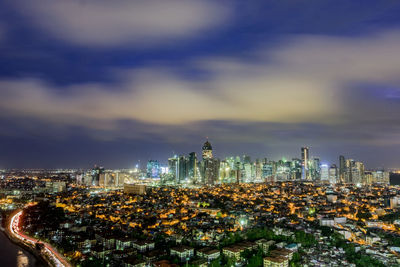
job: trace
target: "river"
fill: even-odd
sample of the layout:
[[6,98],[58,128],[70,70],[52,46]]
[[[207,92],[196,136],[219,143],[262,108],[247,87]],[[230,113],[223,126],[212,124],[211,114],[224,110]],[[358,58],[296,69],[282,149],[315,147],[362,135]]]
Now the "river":
[[41,267],[46,266],[41,262],[32,254],[9,240],[4,233],[0,230],[0,266],[3,267]]

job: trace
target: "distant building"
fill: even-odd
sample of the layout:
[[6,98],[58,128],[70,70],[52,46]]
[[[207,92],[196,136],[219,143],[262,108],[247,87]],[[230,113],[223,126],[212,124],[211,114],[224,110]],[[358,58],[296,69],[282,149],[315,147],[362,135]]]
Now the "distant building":
[[301,156],[302,174],[302,179],[305,180],[310,180],[311,178],[310,174],[309,173],[309,161],[310,157],[309,152],[309,148],[307,147],[302,147],[301,150]]
[[124,184],[124,193],[128,194],[143,195],[146,193],[146,185],[140,184]]
[[202,156],[203,160],[208,159],[212,159],[213,157],[212,151],[212,147],[208,140],[207,138],[207,140],[204,144],[202,148]]
[[149,160],[147,164],[147,177],[150,178],[159,178],[160,176],[160,166],[158,161],[156,160]]
[[204,184],[211,185],[215,184],[218,180],[219,176],[219,168],[220,162],[218,159],[214,159],[213,156],[212,151],[212,147],[208,140],[204,143],[204,144],[202,148],[202,156],[203,160],[201,163],[201,171],[202,183]]
[[321,179],[321,181],[324,182],[329,182],[329,168],[327,164],[321,164],[320,170],[321,168],[321,175],[320,173]]
[[99,186],[100,184],[100,174],[104,173],[104,169],[103,167],[99,167],[95,166],[92,170],[91,174],[92,178],[92,185],[95,186]]

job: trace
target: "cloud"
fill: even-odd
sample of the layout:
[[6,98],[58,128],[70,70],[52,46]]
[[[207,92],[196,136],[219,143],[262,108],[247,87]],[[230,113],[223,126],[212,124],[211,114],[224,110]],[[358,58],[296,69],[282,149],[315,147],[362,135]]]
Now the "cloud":
[[10,2],[22,16],[29,18],[33,25],[59,39],[75,45],[102,47],[125,46],[130,45],[144,47],[163,44],[167,42],[190,38],[202,35],[226,22],[230,16],[230,10],[223,2],[186,0],[172,0],[168,1],[158,0],[137,1],[123,0],[110,1],[106,0],[43,0],[39,3],[27,0],[14,0]]
[[[400,32],[393,31],[354,38],[300,35],[286,38],[278,48],[268,49],[260,48],[251,52],[249,58],[193,58],[187,65],[194,70],[211,74],[205,79],[194,80],[183,74],[182,70],[159,66],[129,70],[120,70],[115,73],[115,83],[86,83],[65,87],[57,86],[35,78],[0,80],[0,109],[2,116],[38,119],[54,125],[77,126],[105,133],[112,133],[107,137],[132,135],[134,131],[155,135],[181,128],[182,132],[193,133],[190,129],[204,130],[204,135],[213,130],[193,126],[205,122],[226,122],[237,123],[240,127],[222,127],[216,134],[228,139],[245,138],[242,131],[257,129],[256,137],[249,133],[244,134],[256,140],[265,135],[294,137],[291,133],[322,140],[328,136],[333,141],[334,136],[383,144],[397,143],[400,124],[397,117],[400,111],[397,95],[400,91]],[[125,129],[120,122],[135,122],[135,127]],[[367,90],[364,84],[374,84],[376,88]],[[203,124],[213,128],[219,128],[212,124]],[[307,125],[315,129],[314,134]],[[380,132],[387,129],[385,136]]]

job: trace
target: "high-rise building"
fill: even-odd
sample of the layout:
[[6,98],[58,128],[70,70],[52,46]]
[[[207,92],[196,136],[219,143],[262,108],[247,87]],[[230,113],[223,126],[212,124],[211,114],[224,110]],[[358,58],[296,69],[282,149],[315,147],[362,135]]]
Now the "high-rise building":
[[313,158],[312,162],[309,163],[311,163],[309,167],[311,176],[311,179],[315,181],[315,180],[319,180],[321,175],[321,169],[320,159],[318,158]]
[[181,183],[188,178],[188,160],[186,156],[180,155],[178,159],[178,165],[179,169],[178,178],[179,183]]
[[345,162],[345,172],[344,179],[345,183],[353,183],[353,172],[355,165],[355,161],[352,159],[347,159]]
[[339,181],[340,183],[344,183],[345,181],[346,165],[345,161],[345,157],[341,155],[339,157]]
[[160,166],[158,161],[156,160],[149,160],[147,163],[147,177],[150,178],[159,178],[160,176]]
[[203,184],[211,185],[216,183],[218,181],[219,175],[219,167],[220,163],[218,159],[214,159],[212,153],[212,147],[208,140],[204,143],[204,144],[202,148],[202,156],[203,160],[201,163],[201,172],[202,180]]
[[310,180],[311,178],[309,172],[309,161],[310,157],[309,152],[309,148],[307,147],[302,147],[301,150],[302,168],[302,179],[305,180]]
[[329,169],[329,181],[332,185],[333,184],[337,183],[337,179],[338,173],[337,167],[334,163]]
[[204,144],[202,148],[202,156],[203,160],[208,159],[209,159],[213,158],[212,151],[212,147],[208,140],[207,138],[207,140]]
[[105,168],[96,166],[92,169],[91,173],[92,179],[92,185],[95,186],[99,186],[100,184],[100,174],[104,173],[104,169]]
[[260,160],[261,159],[256,159],[255,163],[254,167],[255,165],[255,181],[257,182],[261,182],[262,180],[262,164]]
[[291,163],[291,167],[293,180],[300,180],[302,175],[302,164],[301,160],[297,158],[293,158]]
[[329,168],[328,164],[321,164],[320,167],[320,178],[321,182],[329,182]]
[[188,176],[191,178],[196,178],[198,176],[197,173],[197,156],[195,152],[191,152],[189,155],[188,162]]
[[362,183],[364,179],[364,175],[365,169],[364,164],[361,162],[355,162],[353,167],[352,170],[352,183],[356,184],[360,184]]
[[179,161],[177,156],[176,155],[173,157],[168,159],[168,170],[169,174],[174,182],[177,183],[179,183],[179,168],[178,161]]

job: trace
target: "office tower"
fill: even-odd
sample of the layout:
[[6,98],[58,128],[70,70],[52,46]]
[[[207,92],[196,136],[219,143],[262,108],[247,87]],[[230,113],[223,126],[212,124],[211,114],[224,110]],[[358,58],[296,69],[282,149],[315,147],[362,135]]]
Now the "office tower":
[[227,160],[223,160],[220,162],[219,173],[219,178],[221,182],[225,183],[229,182],[230,176],[230,174],[231,168],[230,168],[228,163]]
[[197,156],[195,152],[191,152],[189,155],[188,162],[188,176],[191,178],[196,178],[197,176]]
[[355,166],[355,161],[352,159],[347,159],[345,162],[345,173],[344,177],[345,183],[353,183],[353,170]]
[[178,182],[181,183],[188,178],[188,159],[184,156],[180,155],[182,156],[179,156],[178,161],[179,172],[178,175]]
[[345,157],[341,155],[340,157],[339,155],[339,181],[340,183],[344,183],[345,181],[346,166],[345,161]]
[[311,174],[311,179],[315,181],[320,179],[321,171],[320,166],[321,168],[320,159],[318,158],[313,158],[312,163],[310,174]]
[[91,173],[92,181],[92,185],[95,186],[99,186],[100,180],[100,173],[101,175],[104,171],[104,169],[105,168],[96,166],[92,169]]
[[160,176],[160,169],[159,162],[156,160],[149,160],[147,163],[147,177],[150,178],[159,178]]
[[202,156],[203,160],[208,159],[209,159],[213,158],[212,151],[212,147],[208,140],[207,138],[207,140],[204,144],[202,148]]
[[169,174],[174,182],[176,183],[180,182],[178,181],[179,175],[179,169],[178,162],[178,158],[176,155],[173,157],[168,159],[168,170]]
[[355,184],[360,184],[362,183],[364,179],[364,175],[365,169],[364,164],[361,162],[355,162],[353,167],[352,170],[352,183]]
[[243,169],[242,173],[244,182],[251,182],[252,172],[252,166],[249,160],[251,158],[247,156],[244,156]]
[[338,173],[337,167],[334,163],[329,169],[329,180],[331,184],[333,184],[337,183],[337,179]]
[[81,173],[77,173],[76,176],[76,184],[81,185],[83,184],[83,174]]
[[327,164],[321,164],[320,167],[320,178],[321,182],[329,182],[329,168]]
[[218,159],[214,159],[212,153],[212,147],[208,140],[204,143],[204,144],[202,148],[202,154],[203,160],[201,163],[201,172],[202,180],[203,184],[211,185],[215,184],[218,180],[219,176],[219,167],[220,163]]
[[285,181],[290,180],[290,174],[291,170],[290,165],[292,164],[284,159],[281,160],[279,160],[276,165],[276,171],[274,177],[276,182],[277,181]]
[[243,158],[243,163],[246,164],[251,164],[252,162],[251,161],[251,157],[247,155],[244,155]]
[[211,185],[215,184],[218,180],[219,175],[220,161],[217,159],[209,158],[211,159],[206,159],[202,161],[202,178],[203,184],[210,185]]
[[302,168],[302,179],[305,180],[310,180],[311,178],[309,172],[309,158],[310,160],[309,153],[309,148],[307,147],[302,147],[301,150]]
[[265,158],[263,161],[262,170],[262,175],[265,181],[272,181],[273,179],[273,168],[272,163]]
[[383,170],[376,170],[378,171],[373,171],[372,174],[374,183],[378,183],[387,185],[390,184],[390,173]]
[[261,159],[256,159],[255,164],[255,179],[257,182],[261,182],[262,180],[262,164],[260,160]]
[[302,171],[302,164],[301,160],[297,158],[293,158],[291,164],[291,168],[293,180],[299,180],[301,179]]

